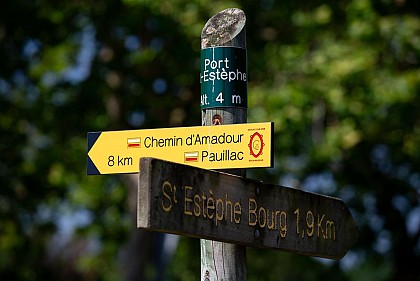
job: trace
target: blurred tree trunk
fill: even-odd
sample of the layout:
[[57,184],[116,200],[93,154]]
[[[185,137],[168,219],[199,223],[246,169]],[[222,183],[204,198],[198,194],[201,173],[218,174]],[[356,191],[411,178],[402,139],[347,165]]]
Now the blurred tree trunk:
[[124,281],[128,281],[151,280],[149,274],[154,273],[147,270],[153,270],[153,260],[156,260],[156,246],[158,241],[155,241],[160,237],[155,233],[146,231],[136,228],[137,216],[137,196],[138,174],[123,175],[124,182],[128,190],[128,203],[132,225],[133,226],[128,240],[121,250],[120,257],[122,275]]

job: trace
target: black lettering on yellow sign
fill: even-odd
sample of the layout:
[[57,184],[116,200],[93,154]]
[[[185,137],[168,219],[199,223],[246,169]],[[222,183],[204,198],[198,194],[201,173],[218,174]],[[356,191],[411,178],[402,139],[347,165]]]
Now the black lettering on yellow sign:
[[237,152],[237,151],[224,150],[218,153],[219,152],[211,152],[204,150],[201,154],[201,161],[204,162],[206,161],[211,162],[232,161],[240,161],[244,159],[244,153],[241,151]]
[[116,157],[112,155],[108,156],[108,162],[107,162],[109,167],[118,166],[129,166],[133,165],[133,158],[131,157],[125,157],[118,155]]
[[148,136],[144,138],[144,144],[143,144],[145,148],[162,147],[167,147],[182,146],[183,144],[183,140],[181,137],[173,136],[175,137],[165,138],[155,138],[152,136]]
[[216,135],[209,135],[191,134],[191,135],[187,137],[185,142],[187,146],[196,145],[206,145],[210,144],[214,145],[221,144],[235,144],[242,143],[243,138],[244,134],[230,134],[222,133],[224,134]]

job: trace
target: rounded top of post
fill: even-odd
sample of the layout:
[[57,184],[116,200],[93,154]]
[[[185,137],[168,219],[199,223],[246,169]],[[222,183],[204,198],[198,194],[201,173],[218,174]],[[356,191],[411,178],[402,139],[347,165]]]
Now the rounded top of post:
[[[213,47],[220,46],[227,46],[238,45],[236,44],[229,44],[229,42],[234,41],[235,37],[242,32],[243,33],[246,21],[246,17],[244,12],[237,8],[228,8],[218,13],[209,19],[205,25],[202,31],[201,36],[201,48]],[[242,39],[243,43],[238,43],[245,45],[245,41],[246,40]],[[244,46],[237,46],[240,47],[246,47]]]

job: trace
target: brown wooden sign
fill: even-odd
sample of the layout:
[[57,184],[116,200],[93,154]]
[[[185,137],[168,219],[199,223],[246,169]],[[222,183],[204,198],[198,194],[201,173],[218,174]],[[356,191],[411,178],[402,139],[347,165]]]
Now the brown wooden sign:
[[357,240],[358,228],[346,205],[339,199],[276,185],[268,184],[232,175],[169,162],[152,158],[140,158],[140,176],[138,196],[138,227],[151,230],[251,246],[280,250],[290,251],[313,256],[336,259],[342,258]]

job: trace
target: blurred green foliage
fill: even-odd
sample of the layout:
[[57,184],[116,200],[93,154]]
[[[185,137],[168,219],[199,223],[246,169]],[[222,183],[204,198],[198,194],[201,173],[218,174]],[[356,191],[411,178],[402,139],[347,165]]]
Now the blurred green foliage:
[[[420,1],[414,0],[272,1],[135,0],[79,1],[16,0],[3,2],[0,11],[0,280],[122,280],[121,249],[135,229],[128,202],[130,194],[119,176],[86,177],[86,132],[93,131],[199,125],[199,59],[201,29],[211,16],[228,7],[242,8],[247,16],[247,33],[249,80],[249,122],[275,121],[275,167],[271,169],[255,169],[248,172],[250,177],[339,197],[350,207],[361,230],[359,242],[342,261],[326,261],[293,254],[248,248],[248,280],[420,280],[420,49]],[[171,280],[198,280],[200,273],[198,239],[182,238],[165,274]],[[156,269],[150,268],[148,276],[156,276]]]

